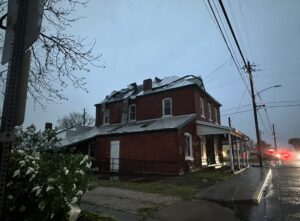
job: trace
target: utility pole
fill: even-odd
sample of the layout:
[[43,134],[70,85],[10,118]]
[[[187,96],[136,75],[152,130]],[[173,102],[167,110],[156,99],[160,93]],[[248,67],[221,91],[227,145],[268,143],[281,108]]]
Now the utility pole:
[[259,152],[259,164],[261,168],[263,166],[262,159],[261,141],[260,138],[258,122],[257,113],[257,107],[255,99],[254,89],[253,84],[252,68],[249,61],[247,63],[246,70],[249,75],[250,86],[251,88],[251,93],[253,109],[255,125],[256,134],[257,142],[257,148]]
[[272,125],[273,131],[273,136],[275,149],[277,152],[277,147],[276,136],[275,131],[274,122]]
[[83,112],[83,126],[85,126],[86,122],[86,112],[84,107]]
[[43,0],[24,0],[20,1],[14,0],[10,0],[8,3],[8,11],[6,19],[6,28],[2,24],[4,17],[1,18],[1,28],[5,28],[5,39],[4,43],[1,63],[4,64],[8,63],[8,70],[2,113],[0,133],[0,219],[5,221],[6,179],[8,171],[10,155],[15,136],[14,131],[14,127],[23,123],[24,119],[28,80],[30,64],[30,52],[28,49],[39,36],[44,4]]

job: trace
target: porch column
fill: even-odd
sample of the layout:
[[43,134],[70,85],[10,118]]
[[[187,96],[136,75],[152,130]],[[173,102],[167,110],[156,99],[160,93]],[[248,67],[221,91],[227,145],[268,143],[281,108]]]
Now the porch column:
[[240,169],[240,142],[238,142],[237,138],[236,141],[236,149],[237,157],[238,165],[238,169]]
[[229,145],[230,155],[231,169],[234,173],[234,168],[233,157],[233,153],[232,148],[233,150],[232,141],[231,134],[229,131],[228,136]]
[[220,163],[219,159],[218,150],[218,139],[217,135],[213,135],[214,143],[214,151],[215,159],[215,163],[218,164]]
[[241,139],[242,149],[242,154],[243,166],[245,169],[246,165],[245,160],[246,156],[246,152],[245,141],[244,140],[242,141]]
[[249,167],[249,153],[247,147],[246,142],[245,140],[245,144],[246,158],[246,166]]
[[206,145],[206,137],[204,136],[200,136],[201,142],[201,165],[203,166],[207,166],[207,160]]

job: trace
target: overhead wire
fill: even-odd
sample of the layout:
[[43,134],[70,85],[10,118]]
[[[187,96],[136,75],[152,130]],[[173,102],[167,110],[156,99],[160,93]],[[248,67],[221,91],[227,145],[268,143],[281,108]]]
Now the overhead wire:
[[232,35],[237,47],[241,57],[244,63],[244,64],[246,68],[247,64],[243,54],[241,50],[240,46],[238,42],[235,34],[229,19],[226,11],[222,2],[222,0],[219,0],[219,3],[220,5],[226,20]]
[[207,80],[207,78],[209,78],[213,75],[224,66],[232,59],[230,58],[226,60],[223,64],[218,67],[213,71],[209,74],[208,74],[202,78],[204,79],[202,80]]
[[209,4],[211,10],[213,14],[213,16],[221,33],[223,39],[231,56],[232,59],[238,72],[242,79],[246,87],[249,94],[251,95],[251,93],[246,82],[243,77],[240,69],[238,66],[238,65],[235,59],[234,58],[233,54],[226,39],[222,30],[219,23],[214,11],[210,2],[210,0],[207,0]]
[[[245,95],[246,90],[244,90],[239,103],[238,108],[237,106],[236,111],[239,110],[242,103],[243,99]],[[231,119],[233,121],[235,119],[236,115],[235,113]]]
[[238,61],[235,51],[232,44],[231,43],[230,39],[224,24],[220,14],[214,0],[212,0],[214,6],[218,16],[220,22],[223,28],[223,33],[224,31],[226,38],[227,36],[228,42],[229,44],[233,53],[235,60]]
[[[278,108],[283,108],[296,107],[300,107],[300,104],[293,104],[289,105],[280,105],[268,106],[265,108],[269,109]],[[246,113],[247,112],[254,111],[251,109],[247,109],[249,110],[237,111],[239,112],[234,112],[223,114],[221,115],[224,116],[228,116],[234,114]]]
[[258,113],[258,115],[263,126],[268,135],[270,136],[270,134],[266,127],[264,123],[261,115],[259,111],[257,111]]
[[249,48],[251,55],[253,55],[252,48],[250,43],[249,36],[245,20],[242,6],[241,1],[242,0],[237,1],[239,2],[240,11],[242,19],[244,30],[245,28],[245,32]]
[[233,27],[235,27],[235,31],[240,44],[242,49],[243,49],[243,51],[247,58],[248,57],[249,57],[248,53],[246,49],[245,45],[241,36],[242,36],[238,25],[237,24],[235,14],[232,12],[234,11],[230,1],[226,1],[227,5],[229,6],[229,10],[228,10],[231,15],[231,19],[233,23]]

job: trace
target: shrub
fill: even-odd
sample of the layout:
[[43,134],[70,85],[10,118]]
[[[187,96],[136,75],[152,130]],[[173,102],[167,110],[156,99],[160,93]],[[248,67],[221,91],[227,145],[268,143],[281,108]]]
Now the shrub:
[[71,205],[77,205],[83,193],[87,188],[91,163],[88,157],[81,154],[71,154],[66,151],[56,150],[53,145],[58,141],[54,132],[50,130],[43,132],[38,131],[32,126],[23,131],[20,127],[17,131],[17,141],[14,146],[11,153],[10,164],[8,175],[7,188],[7,200],[6,206],[8,216],[13,220],[67,220],[68,214]]

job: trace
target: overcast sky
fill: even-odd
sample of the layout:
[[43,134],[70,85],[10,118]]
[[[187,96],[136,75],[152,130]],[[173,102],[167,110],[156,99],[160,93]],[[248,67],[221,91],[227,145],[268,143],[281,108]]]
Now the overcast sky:
[[[92,68],[91,73],[86,74],[88,93],[70,88],[66,91],[69,101],[58,104],[50,104],[44,112],[38,105],[35,109],[31,100],[27,104],[25,126],[34,123],[41,129],[46,121],[56,123],[57,118],[72,111],[82,111],[85,107],[90,115],[94,115],[95,111],[94,104],[99,102],[113,90],[118,90],[134,82],[141,84],[144,79],[157,77],[161,78],[172,75],[182,76],[188,74],[199,75],[203,77],[206,90],[222,104],[221,113],[222,125],[228,125],[228,117],[232,117],[232,126],[242,131],[255,140],[255,133],[253,112],[233,113],[252,109],[250,96],[234,64],[218,29],[206,7],[206,1],[198,0],[90,0],[88,7],[80,10],[77,14],[85,17],[75,24],[70,31],[97,41],[95,53],[99,52],[103,53],[100,63],[105,65],[106,69]],[[260,94],[263,101],[266,105],[271,125],[275,125],[279,145],[287,145],[289,137],[300,137],[299,106],[281,107],[273,107],[300,104],[299,92],[300,74],[300,42],[300,1],[296,0],[283,1],[279,0],[247,0],[223,1],[226,9],[246,59],[255,64],[260,71],[253,73],[254,77],[255,91],[260,91],[271,86],[281,84],[282,87],[266,90]],[[263,139],[273,144],[271,132],[265,111],[260,109],[259,124]],[[243,66],[237,50],[234,51],[239,61],[239,67]],[[216,4],[225,24],[218,2],[214,0]],[[261,100],[257,97],[257,103],[261,104]],[[231,43],[235,49],[234,43],[231,38]],[[244,78],[248,76],[243,71]]]

